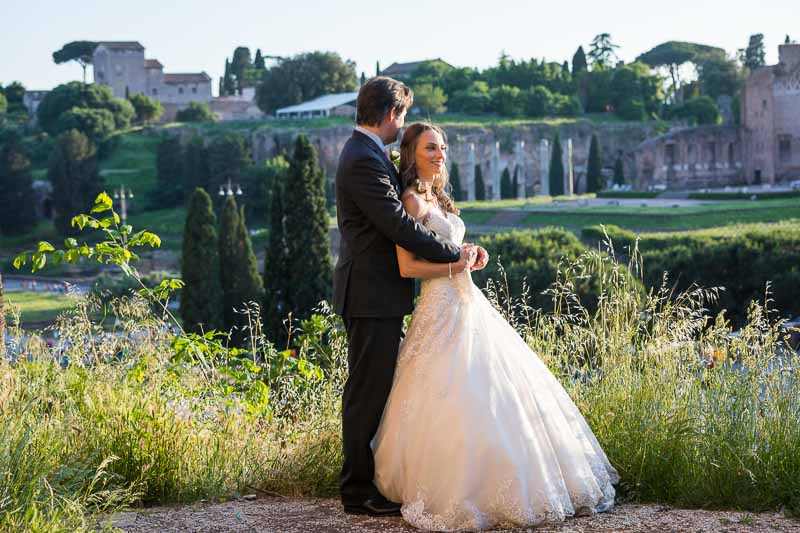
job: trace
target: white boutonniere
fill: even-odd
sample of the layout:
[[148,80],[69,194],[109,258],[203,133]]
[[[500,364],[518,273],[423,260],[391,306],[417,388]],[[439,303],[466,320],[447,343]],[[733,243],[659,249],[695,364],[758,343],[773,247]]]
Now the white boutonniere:
[[399,172],[400,164],[400,152],[394,149],[389,151],[389,158],[392,163],[395,167],[398,172]]

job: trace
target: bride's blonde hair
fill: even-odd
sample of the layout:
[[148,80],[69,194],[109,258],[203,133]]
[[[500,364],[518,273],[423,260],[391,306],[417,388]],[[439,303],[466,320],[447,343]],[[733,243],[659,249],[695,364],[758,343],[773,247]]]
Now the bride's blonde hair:
[[[420,181],[417,172],[415,159],[417,145],[420,135],[426,131],[434,131],[440,134],[445,143],[447,143],[445,132],[439,127],[428,123],[414,123],[407,127],[403,135],[400,146],[400,166],[399,171],[404,189],[411,187],[416,188]],[[432,184],[432,192],[443,211],[458,215],[460,211],[456,206],[450,194],[449,174],[445,165],[440,175],[435,177]]]

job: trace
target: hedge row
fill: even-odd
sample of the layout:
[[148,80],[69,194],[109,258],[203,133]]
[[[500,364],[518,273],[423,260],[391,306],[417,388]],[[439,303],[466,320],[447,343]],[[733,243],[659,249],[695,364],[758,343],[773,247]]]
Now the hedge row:
[[[724,287],[717,304],[710,310],[714,313],[726,308],[729,317],[739,324],[745,321],[748,304],[753,300],[764,301],[767,283],[771,286],[770,306],[785,316],[800,315],[800,219],[770,224],[751,224],[685,232],[637,234],[614,226],[606,226],[605,230],[614,244],[616,253],[623,253],[639,239],[639,247],[644,263],[644,282],[647,287],[660,285],[664,271],[668,272],[670,283],[682,290],[695,283],[703,287]],[[583,229],[582,238],[586,241],[595,243],[605,238],[601,226],[591,226]]]
[[657,197],[662,192],[634,191],[616,191],[610,190],[608,191],[602,191],[597,193],[597,198],[607,198],[614,199],[612,198],[627,199],[629,198],[634,199],[649,199]]
[[794,190],[790,191],[753,192],[749,193],[741,192],[724,193],[726,192],[710,193],[690,193],[688,196],[689,199],[700,200],[748,200],[755,196],[757,200],[778,199],[796,198],[800,197],[800,190]]

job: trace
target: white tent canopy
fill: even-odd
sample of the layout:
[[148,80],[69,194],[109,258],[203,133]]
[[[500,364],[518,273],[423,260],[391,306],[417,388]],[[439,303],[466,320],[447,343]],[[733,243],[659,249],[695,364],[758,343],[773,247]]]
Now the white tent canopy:
[[341,105],[354,104],[357,99],[358,92],[348,92],[346,93],[328,94],[300,104],[279,109],[276,112],[276,116],[280,118],[299,118],[322,117],[330,116],[330,112]]

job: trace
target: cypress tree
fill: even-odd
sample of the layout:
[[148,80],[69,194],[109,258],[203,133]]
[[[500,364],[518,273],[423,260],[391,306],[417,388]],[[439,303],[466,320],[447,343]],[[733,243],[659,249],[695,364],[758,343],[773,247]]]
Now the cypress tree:
[[454,162],[451,166],[449,177],[449,181],[451,188],[454,201],[462,201],[462,190],[461,186],[459,170],[458,165]]
[[332,285],[332,264],[328,228],[328,215],[325,203],[324,176],[318,166],[316,151],[304,134],[296,138],[294,153],[290,161],[285,190],[284,204],[287,208],[285,214],[286,241],[289,255],[289,280],[287,300],[288,309],[295,317],[306,318],[321,300],[328,299]]
[[213,189],[226,184],[229,178],[234,185],[241,182],[253,164],[245,143],[245,139],[240,133],[228,132],[214,138],[208,148],[209,187]]
[[511,185],[512,187],[510,172],[507,166],[503,171],[501,175],[501,181],[500,185],[501,195],[501,199],[508,199],[513,197],[511,191]]
[[14,130],[7,130],[0,133],[0,234],[11,235],[26,233],[32,229],[36,223],[35,202],[35,196],[32,185],[32,179],[29,169],[30,163],[24,153],[18,133]]
[[183,151],[180,141],[177,137],[169,137],[162,140],[157,147],[156,164],[158,187],[151,191],[151,207],[173,207],[183,204],[184,199],[183,160]]
[[381,74],[381,70],[379,61],[376,61],[376,72],[375,76],[380,76]]
[[477,164],[475,166],[475,199],[481,201],[486,199],[486,191],[482,173],[481,165]]
[[2,273],[0,273],[0,357],[5,356],[5,340],[4,338],[6,326],[4,306],[3,289],[2,277]]
[[254,61],[254,67],[259,70],[266,70],[266,67],[264,59],[261,52],[260,48],[258,49],[257,49]]
[[224,74],[224,88],[225,92],[224,95],[230,95],[234,94],[235,88],[235,83],[231,69],[230,61],[226,58]]
[[248,336],[247,326],[248,321],[246,316],[234,310],[244,308],[245,303],[262,301],[263,284],[257,268],[257,264],[245,223],[243,210],[239,209],[234,198],[228,195],[221,214],[219,239],[220,276],[222,290],[223,318],[223,326],[225,330],[232,330],[232,343],[237,346],[243,346]]
[[624,167],[623,162],[621,157],[617,157],[614,168],[614,183],[618,185],[623,185],[625,182],[624,171]]
[[553,147],[549,170],[549,182],[550,196],[558,196],[564,194],[564,169],[562,159],[562,151],[559,135],[557,131],[553,143]]
[[574,55],[572,61],[572,75],[575,76],[579,73],[587,70],[587,65],[586,56],[582,46],[579,46]]
[[209,181],[208,154],[203,138],[198,135],[194,135],[188,142],[183,152],[182,177],[183,189],[187,194],[193,191],[198,187],[204,188],[209,193],[214,194]]
[[56,227],[61,234],[75,234],[79,229],[71,227],[71,220],[74,215],[84,212],[93,204],[95,198],[103,189],[103,182],[97,170],[96,151],[94,147],[85,135],[76,130],[70,130],[59,135],[49,161],[48,176],[53,186],[53,199]]
[[602,188],[602,176],[601,172],[602,164],[599,152],[598,139],[594,133],[591,138],[587,171],[587,192],[599,192]]
[[[518,177],[519,171],[519,167],[517,166],[514,171],[512,183],[511,188],[511,198],[519,198],[519,182]],[[523,196],[524,198],[524,193]]]
[[289,267],[290,259],[286,239],[286,234],[284,202],[284,195],[286,172],[274,177],[271,194],[269,211],[270,215],[269,236],[265,259],[264,272],[264,300],[262,308],[262,315],[265,335],[277,345],[282,345],[286,339],[286,332],[283,326],[283,322],[288,312],[288,304],[287,300],[289,279]]
[[180,313],[185,330],[199,332],[222,328],[222,296],[216,224],[217,220],[213,210],[211,198],[206,191],[197,187],[191,197],[184,229],[182,252],[181,277],[185,284],[181,292]]

